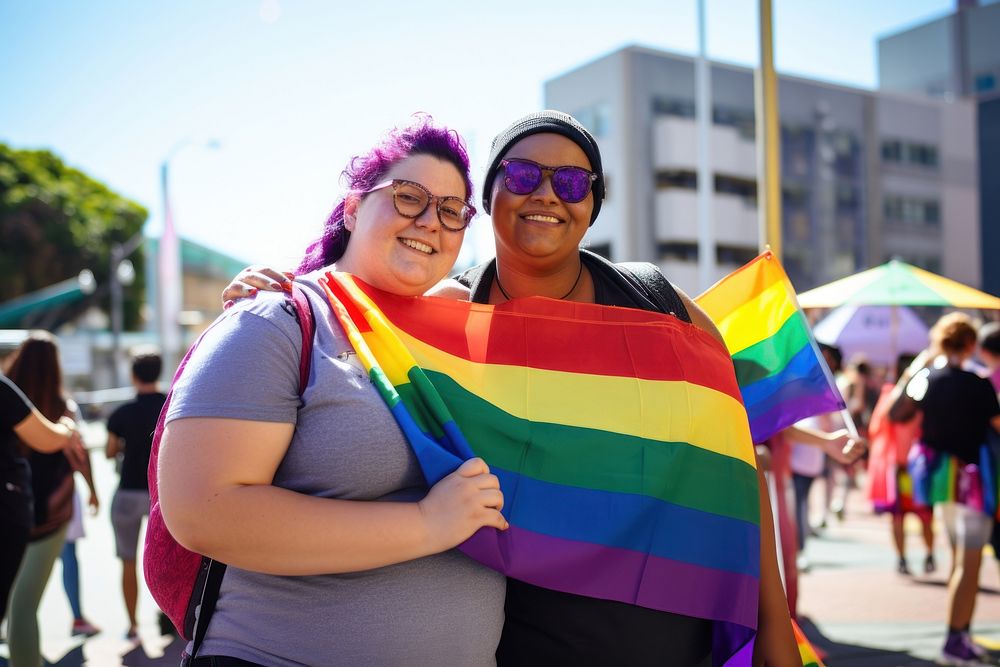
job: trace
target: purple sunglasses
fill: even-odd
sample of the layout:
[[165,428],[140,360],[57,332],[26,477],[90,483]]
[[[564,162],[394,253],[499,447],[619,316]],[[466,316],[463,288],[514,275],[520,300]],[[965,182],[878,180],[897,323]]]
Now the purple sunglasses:
[[503,159],[501,163],[505,171],[503,183],[508,192],[518,195],[529,195],[539,188],[546,172],[551,173],[551,185],[554,193],[563,201],[569,203],[576,203],[585,199],[590,192],[593,184],[598,178],[597,174],[581,167],[573,166],[545,166],[529,160],[517,158]]

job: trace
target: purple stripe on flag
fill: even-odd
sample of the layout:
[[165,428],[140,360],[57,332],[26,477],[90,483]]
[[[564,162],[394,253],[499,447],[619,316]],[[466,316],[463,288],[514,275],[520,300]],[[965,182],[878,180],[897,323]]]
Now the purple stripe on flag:
[[[753,647],[756,637],[750,637],[734,655],[723,663],[723,667],[750,667],[753,663]],[[713,648],[712,655],[712,664],[720,664],[715,661],[715,651]],[[715,646],[721,648],[717,642]]]
[[843,407],[837,397],[824,393],[798,396],[787,402],[775,406],[763,414],[755,415],[751,418],[751,435],[754,443],[762,443],[776,433],[806,417],[829,412],[838,412]]
[[603,599],[614,600],[689,616],[733,623],[752,628],[757,625],[758,582],[756,577],[665,559],[640,552],[553,537],[512,526],[507,530],[481,529],[458,548],[469,556],[513,578],[549,589]]

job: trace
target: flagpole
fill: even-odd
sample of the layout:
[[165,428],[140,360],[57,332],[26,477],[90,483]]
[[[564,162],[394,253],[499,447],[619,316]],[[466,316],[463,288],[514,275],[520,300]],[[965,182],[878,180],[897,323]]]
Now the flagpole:
[[755,109],[758,174],[758,210],[760,229],[760,248],[769,243],[772,251],[780,261],[782,255],[781,216],[780,129],[778,115],[777,79],[773,63],[772,0],[759,0],[759,26],[760,64],[755,73]]
[[714,182],[711,160],[711,133],[713,109],[711,86],[711,72],[707,52],[707,23],[705,5],[705,0],[698,0],[698,19],[699,53],[695,63],[696,85],[697,143],[698,243],[698,269],[699,291],[703,291],[712,285],[716,251],[712,215],[712,199],[714,192]]

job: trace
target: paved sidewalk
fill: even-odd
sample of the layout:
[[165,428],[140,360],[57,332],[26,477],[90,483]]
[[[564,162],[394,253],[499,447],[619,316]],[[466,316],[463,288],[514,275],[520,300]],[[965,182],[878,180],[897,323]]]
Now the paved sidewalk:
[[[812,570],[801,576],[799,609],[802,627],[820,650],[826,651],[828,666],[887,667],[933,664],[943,643],[946,598],[945,577],[951,562],[943,535],[938,536],[936,550],[939,572],[930,576],[903,577],[896,573],[887,517],[874,517],[868,510],[860,491],[853,491],[844,523],[836,521],[807,545]],[[89,640],[70,636],[71,615],[61,584],[61,565],[57,563],[42,602],[40,615],[43,655],[58,667],[99,666],[97,667],[178,665],[181,643],[159,635],[155,606],[144,588],[139,602],[140,640],[132,643],[124,639],[127,624],[120,591],[120,565],[114,555],[114,542],[109,516],[110,500],[118,479],[111,463],[103,458],[104,431],[102,425],[93,424],[87,434],[102,504],[98,516],[85,519],[87,536],[78,543],[84,613],[104,631]],[[984,557],[982,587],[973,627],[976,637],[1000,645],[1000,571],[992,555]],[[918,572],[924,556],[916,525],[908,525],[908,540],[911,568]],[[6,667],[7,646],[0,642],[0,667]],[[813,499],[822,497],[822,483],[815,484]]]
[[[907,517],[907,556],[913,576],[899,575],[896,571],[896,558],[892,544],[888,517],[873,515],[864,501],[862,491],[854,490],[849,498],[845,522],[835,519],[820,536],[807,541],[807,554],[811,562],[810,571],[799,576],[799,612],[802,628],[819,649],[827,652],[827,664],[857,667],[886,667],[934,664],[944,643],[947,593],[946,583],[951,557],[944,534],[936,534],[935,551],[938,571],[930,576],[921,574],[925,552],[917,519]],[[975,637],[991,648],[1000,648],[1000,570],[989,550],[984,556],[980,591],[972,627]],[[819,482],[813,492],[814,507],[823,494],[823,484]]]

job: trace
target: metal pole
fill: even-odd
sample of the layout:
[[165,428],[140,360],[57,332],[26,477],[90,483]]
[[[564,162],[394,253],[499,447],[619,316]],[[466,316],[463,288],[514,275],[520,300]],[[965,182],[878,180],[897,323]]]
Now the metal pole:
[[[183,353],[184,337],[180,319],[183,303],[183,281],[181,261],[180,238],[174,225],[169,195],[169,161],[182,149],[191,145],[191,141],[185,138],[179,142],[168,152],[161,165],[160,175],[164,217],[163,228],[158,247],[157,278],[157,292],[159,312],[159,328],[163,366],[168,378],[172,377]],[[216,149],[221,146],[217,140],[213,139],[202,144],[207,148]]]
[[170,152],[161,165],[161,193],[163,201],[163,228],[158,246],[157,292],[159,311],[159,329],[163,366],[167,378],[171,377],[179,360],[181,341],[179,318],[182,305],[182,286],[179,241],[173,221],[169,197],[169,160],[185,142]]
[[698,268],[699,292],[708,289],[713,283],[716,251],[712,215],[712,200],[714,192],[714,181],[711,160],[711,133],[713,109],[711,87],[711,74],[707,51],[705,0],[698,0],[698,16],[699,54],[695,64],[696,82],[696,105],[698,142],[697,173],[698,203]]
[[117,388],[121,386],[120,367],[120,343],[123,317],[122,294],[122,286],[118,276],[118,268],[120,263],[124,258],[122,245],[116,242],[111,249],[111,255],[109,281],[111,308],[112,340],[111,356],[112,376],[113,387]]
[[122,387],[122,382],[120,370],[121,360],[121,335],[123,327],[123,287],[119,273],[122,262],[134,252],[144,240],[144,234],[140,231],[124,244],[116,243],[111,248],[109,284],[111,303],[112,344],[112,380],[115,388]]
[[760,247],[770,246],[772,252],[780,261],[782,252],[781,225],[780,129],[778,113],[777,79],[773,64],[772,5],[771,0],[759,0],[760,64],[755,74],[755,107],[758,162],[758,208],[760,224]]

